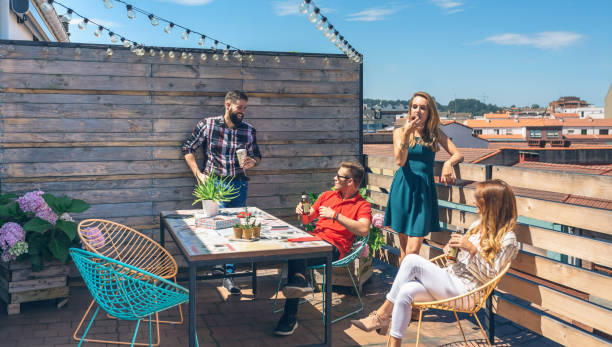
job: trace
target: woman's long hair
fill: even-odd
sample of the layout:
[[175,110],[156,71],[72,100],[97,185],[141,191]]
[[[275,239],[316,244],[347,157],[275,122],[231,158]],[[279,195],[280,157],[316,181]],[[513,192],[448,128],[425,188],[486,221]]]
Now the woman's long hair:
[[514,228],[517,217],[517,210],[515,197],[511,187],[506,182],[496,179],[478,183],[475,194],[476,203],[480,210],[481,219],[479,225],[469,231],[467,236],[480,232],[485,236],[480,238],[480,252],[484,259],[492,264],[495,257],[501,250],[501,242],[505,234]]
[[434,152],[438,151],[438,135],[440,124],[440,119],[434,98],[425,92],[419,91],[415,92],[409,104],[409,115],[406,121],[410,121],[410,115],[412,108],[413,100],[417,97],[422,97],[427,100],[428,118],[423,130],[421,134],[421,138],[417,142],[414,131],[410,136],[408,144],[411,148],[418,143],[430,148]]

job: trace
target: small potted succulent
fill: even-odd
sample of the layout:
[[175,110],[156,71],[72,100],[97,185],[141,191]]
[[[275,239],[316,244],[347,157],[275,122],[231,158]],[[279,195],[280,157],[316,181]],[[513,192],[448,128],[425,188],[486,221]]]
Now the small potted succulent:
[[204,217],[211,217],[217,214],[219,206],[219,202],[227,202],[237,197],[239,193],[239,189],[231,185],[232,179],[228,178],[229,177],[222,178],[216,175],[213,170],[204,181],[199,181],[194,189],[193,194],[196,198],[193,203],[194,206],[197,202],[202,202],[203,213]]
[[260,236],[261,227],[261,223],[257,223],[256,218],[252,216],[252,213],[248,211],[248,207],[245,207],[245,211],[243,211],[238,214],[238,218],[240,218],[241,222],[239,225],[234,225],[234,232],[236,239],[237,233],[237,228],[241,229],[242,235],[241,235],[243,239],[258,239]]

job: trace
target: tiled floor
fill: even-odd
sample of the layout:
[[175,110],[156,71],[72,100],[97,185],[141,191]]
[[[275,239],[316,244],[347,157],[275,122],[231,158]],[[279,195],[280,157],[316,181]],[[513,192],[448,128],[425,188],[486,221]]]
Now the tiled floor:
[[[309,303],[300,306],[299,326],[294,335],[286,337],[276,337],[271,333],[281,313],[272,314],[272,302],[278,278],[269,270],[262,273],[259,282],[259,292],[255,300],[249,288],[250,279],[242,278],[238,283],[244,288],[242,298],[227,297],[226,292],[219,286],[220,280],[198,282],[197,323],[200,346],[291,346],[317,343],[322,341],[323,333],[320,306]],[[0,312],[0,346],[42,346],[55,347],[74,346],[78,343],[72,339],[73,332],[90,300],[89,292],[84,286],[72,286],[68,305],[59,309],[55,308],[54,301],[23,305],[21,315],[9,316]],[[422,346],[463,346],[463,340],[452,315],[431,311],[425,316],[421,333]],[[496,324],[496,346],[556,346],[556,344],[499,318]],[[366,310],[357,316],[365,316],[382,302],[395,274],[395,269],[376,261],[374,277],[364,286]],[[349,320],[345,319],[333,325],[333,346],[384,346],[387,338],[373,333],[365,333],[351,326]],[[98,338],[131,340],[134,323],[109,319],[100,314],[90,334]],[[186,325],[175,326],[161,325],[161,346],[187,346]],[[463,319],[462,323],[470,346],[487,346],[474,321]],[[334,313],[339,314],[348,310],[358,303],[355,296],[334,293]],[[416,325],[412,324],[407,330],[404,345],[413,345],[416,338]],[[146,325],[141,328],[138,340],[144,341],[148,332]],[[176,318],[178,310],[173,309],[163,316]],[[103,345],[90,343],[84,345],[95,346]]]

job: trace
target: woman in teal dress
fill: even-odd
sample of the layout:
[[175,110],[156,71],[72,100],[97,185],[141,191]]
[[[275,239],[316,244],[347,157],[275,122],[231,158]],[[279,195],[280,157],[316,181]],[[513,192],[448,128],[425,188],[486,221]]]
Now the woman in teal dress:
[[444,184],[453,184],[455,180],[453,167],[463,160],[463,156],[452,142],[440,129],[440,120],[435,101],[427,92],[416,92],[411,99],[409,106],[410,114],[403,126],[394,130],[393,136],[394,154],[399,169],[395,173],[391,187],[385,213],[384,225],[389,227],[400,236],[400,263],[406,255],[413,253],[418,254],[424,238],[431,232],[439,232],[439,225],[437,195],[434,181],[433,170],[435,155],[439,145],[452,156],[443,165],[440,182]]

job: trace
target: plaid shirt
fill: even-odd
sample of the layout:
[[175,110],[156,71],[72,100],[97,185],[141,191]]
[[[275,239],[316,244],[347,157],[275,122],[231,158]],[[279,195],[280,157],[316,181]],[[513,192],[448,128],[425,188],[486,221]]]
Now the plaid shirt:
[[192,133],[184,142],[182,146],[183,155],[194,152],[201,146],[204,151],[204,173],[210,173],[214,167],[215,174],[220,176],[245,177],[244,171],[240,166],[236,154],[236,149],[246,149],[248,157],[257,157],[261,159],[261,155],[256,140],[256,130],[250,125],[243,122],[236,129],[232,129],[227,126],[224,120],[224,116],[214,116],[205,118],[199,121]]

